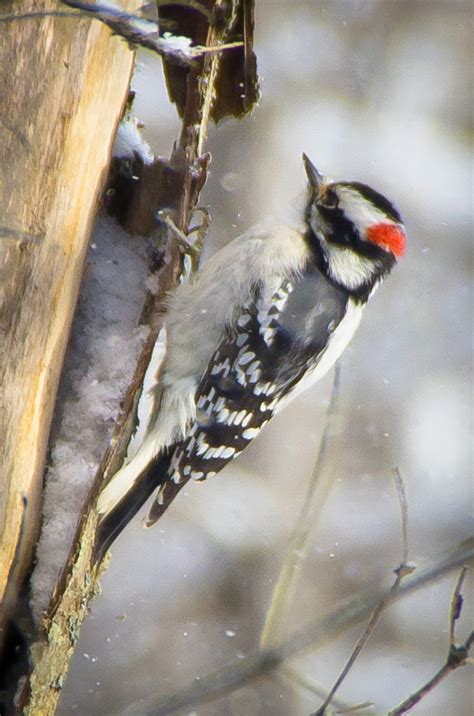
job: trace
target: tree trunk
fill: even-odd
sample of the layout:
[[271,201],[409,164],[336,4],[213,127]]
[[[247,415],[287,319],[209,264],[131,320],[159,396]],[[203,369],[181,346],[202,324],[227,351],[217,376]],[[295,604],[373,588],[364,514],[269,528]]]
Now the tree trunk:
[[[29,567],[40,524],[42,481],[46,448],[55,396],[81,278],[89,236],[117,125],[124,107],[134,56],[126,44],[98,22],[79,18],[48,17],[13,21],[1,26],[0,61],[0,276],[0,598],[0,648],[2,627]],[[52,2],[2,2],[2,15],[52,9]],[[136,6],[138,2],[127,2],[127,10]]]

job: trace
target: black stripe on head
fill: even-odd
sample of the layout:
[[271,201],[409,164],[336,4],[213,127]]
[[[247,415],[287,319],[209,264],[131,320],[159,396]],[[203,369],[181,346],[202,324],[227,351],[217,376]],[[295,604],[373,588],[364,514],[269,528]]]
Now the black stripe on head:
[[372,203],[375,207],[385,213],[389,219],[398,223],[402,223],[401,217],[398,211],[387,198],[364,183],[356,182],[338,182],[335,186],[341,186],[355,189],[357,191],[367,200]]

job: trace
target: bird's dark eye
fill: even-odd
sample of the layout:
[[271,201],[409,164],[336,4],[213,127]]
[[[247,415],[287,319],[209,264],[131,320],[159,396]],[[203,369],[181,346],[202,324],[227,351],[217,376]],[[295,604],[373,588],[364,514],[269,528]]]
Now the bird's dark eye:
[[333,209],[337,208],[339,202],[338,197],[335,192],[331,190],[327,190],[319,199],[319,203],[324,207],[328,209]]

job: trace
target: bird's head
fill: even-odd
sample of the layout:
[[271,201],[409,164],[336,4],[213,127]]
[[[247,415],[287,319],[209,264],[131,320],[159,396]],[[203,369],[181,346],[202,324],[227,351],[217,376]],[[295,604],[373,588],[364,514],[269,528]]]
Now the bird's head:
[[400,215],[388,199],[368,186],[358,182],[333,182],[322,175],[304,153],[303,155],[308,182],[308,199],[305,216],[310,238],[321,257],[331,280],[348,290],[355,296],[365,300],[403,254],[405,249],[405,231]]

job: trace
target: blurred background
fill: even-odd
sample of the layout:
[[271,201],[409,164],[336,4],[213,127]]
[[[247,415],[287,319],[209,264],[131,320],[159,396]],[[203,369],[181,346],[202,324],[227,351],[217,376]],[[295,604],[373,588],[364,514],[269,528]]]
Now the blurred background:
[[[333,610],[347,598],[388,587],[402,554],[399,509],[390,471],[398,465],[403,475],[409,503],[410,559],[422,568],[472,532],[471,430],[471,258],[472,16],[472,3],[449,0],[310,0],[256,0],[256,47],[263,99],[250,119],[225,121],[210,131],[211,174],[202,199],[213,219],[205,251],[209,253],[265,217],[298,225],[304,203],[304,173],[300,154],[305,151],[321,171],[337,179],[364,181],[388,196],[400,210],[407,226],[409,251],[371,303],[356,337],[343,357],[341,394],[324,472],[333,485],[323,510],[318,513],[302,572],[284,624],[285,638]],[[154,529],[142,530],[142,512],[113,546],[112,558],[82,632],[58,712],[89,715],[162,713],[159,703],[225,665],[244,661],[255,651],[292,528],[298,520],[323,429],[332,383],[332,374],[277,417],[243,455],[217,479],[188,487]],[[349,704],[374,701],[373,714],[385,713],[434,674],[446,658],[449,603],[457,572],[389,607],[338,695]],[[311,685],[330,688],[361,631],[359,624],[332,641],[307,650],[289,660],[290,668],[271,671],[218,698],[181,709],[178,713],[204,716],[269,714],[307,716],[321,703]],[[133,83],[137,93],[135,112],[146,124],[145,136],[157,154],[168,155],[180,124],[167,96],[158,59],[142,54]],[[467,667],[456,672],[414,709],[416,714],[468,716],[472,713],[472,675]],[[466,637],[474,596],[467,586],[468,599],[458,628],[460,640]]]

